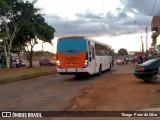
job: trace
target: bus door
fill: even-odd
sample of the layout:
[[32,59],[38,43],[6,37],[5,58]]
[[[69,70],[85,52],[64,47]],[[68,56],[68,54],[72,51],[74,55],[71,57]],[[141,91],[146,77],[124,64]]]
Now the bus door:
[[91,51],[90,64],[91,73],[93,74],[96,73],[96,67],[95,54],[95,47],[93,46],[91,46]]

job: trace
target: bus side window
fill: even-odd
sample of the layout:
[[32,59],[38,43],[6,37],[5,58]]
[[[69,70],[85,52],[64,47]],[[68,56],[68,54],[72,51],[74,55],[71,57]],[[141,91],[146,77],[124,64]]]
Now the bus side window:
[[91,52],[91,48],[90,41],[88,41],[88,45],[89,53],[89,60],[91,63],[92,59]]
[[89,59],[90,63],[92,61],[92,57],[90,55]]
[[89,54],[91,57],[91,48],[90,41],[88,41],[88,46]]
[[91,47],[92,51],[92,59],[95,59],[95,56],[94,47]]

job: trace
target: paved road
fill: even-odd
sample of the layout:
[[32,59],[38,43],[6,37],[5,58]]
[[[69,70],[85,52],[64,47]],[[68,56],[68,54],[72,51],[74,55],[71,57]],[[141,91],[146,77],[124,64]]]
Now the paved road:
[[109,72],[105,72],[101,77],[95,76],[83,79],[77,79],[73,76],[67,75],[69,76],[63,76],[58,74],[43,76],[44,77],[39,77],[32,79],[19,81],[2,85],[0,85],[0,97],[1,95],[0,102],[0,110],[3,111],[31,111],[41,111],[39,110],[46,111],[62,111],[66,109],[72,105],[71,103],[71,99],[81,94],[81,89],[85,88],[85,87],[95,83],[97,81],[102,77],[106,76],[110,73]]

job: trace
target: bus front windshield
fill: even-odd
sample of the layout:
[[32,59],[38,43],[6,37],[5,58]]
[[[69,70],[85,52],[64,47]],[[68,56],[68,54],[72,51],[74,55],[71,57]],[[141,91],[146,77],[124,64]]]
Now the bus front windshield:
[[81,38],[62,38],[58,40],[57,48],[57,52],[60,52],[65,53],[63,52],[70,54],[77,52],[86,51],[87,51],[87,47],[88,49],[87,44],[87,39],[86,41],[83,37]]

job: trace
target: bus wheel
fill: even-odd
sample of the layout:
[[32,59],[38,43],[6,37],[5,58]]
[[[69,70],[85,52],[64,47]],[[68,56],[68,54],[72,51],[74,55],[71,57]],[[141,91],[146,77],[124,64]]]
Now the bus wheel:
[[109,71],[111,71],[112,66],[110,62],[110,66]]
[[80,74],[75,74],[76,79],[77,78],[81,78],[83,76]]
[[101,76],[102,72],[102,65],[100,63],[99,69],[98,76]]

